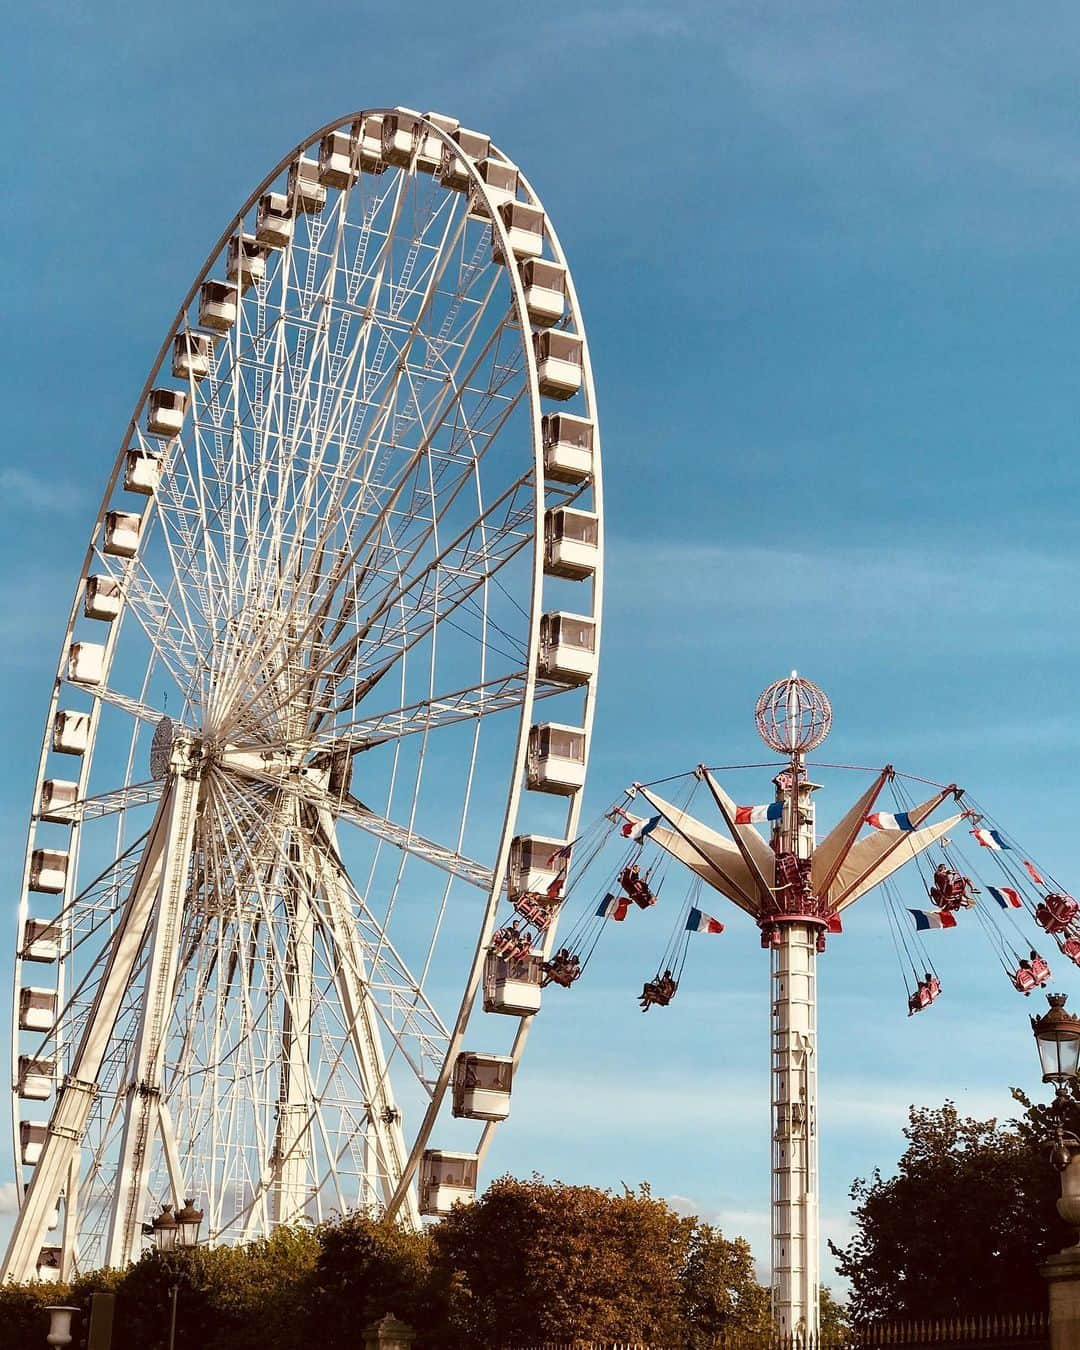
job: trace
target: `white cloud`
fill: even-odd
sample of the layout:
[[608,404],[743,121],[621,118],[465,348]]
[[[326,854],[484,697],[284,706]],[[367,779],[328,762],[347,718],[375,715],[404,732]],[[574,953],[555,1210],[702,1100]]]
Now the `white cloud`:
[[27,506],[34,510],[60,512],[66,514],[79,510],[86,505],[85,493],[70,483],[51,477],[31,473],[19,468],[7,467],[0,470],[0,496],[8,506]]
[[18,1211],[18,1203],[16,1185],[14,1181],[0,1183],[0,1214],[12,1214]]

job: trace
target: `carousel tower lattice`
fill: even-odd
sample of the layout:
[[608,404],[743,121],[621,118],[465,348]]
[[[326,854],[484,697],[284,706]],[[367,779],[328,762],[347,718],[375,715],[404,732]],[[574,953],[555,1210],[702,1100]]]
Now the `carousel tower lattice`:
[[[760,927],[762,944],[770,953],[771,1021],[772,1270],[774,1315],[783,1334],[809,1335],[817,1333],[819,1289],[819,1207],[817,1080],[817,960],[829,934],[841,932],[841,913],[947,834],[963,818],[960,814],[922,825],[956,789],[951,784],[908,812],[902,829],[875,829],[869,838],[858,838],[893,770],[887,765],[828,835],[816,844],[814,795],[819,786],[808,778],[806,756],[823,742],[831,727],[832,709],[822,689],[793,673],[767,687],[758,700],[755,720],[762,739],[788,762],[774,778],[775,800],[770,808],[756,808],[751,820],[703,765],[696,772],[707,786],[727,830],[727,838],[642,785],[634,785],[665,823],[650,830],[649,838],[754,919]],[[767,840],[753,822],[764,816],[771,826]]]

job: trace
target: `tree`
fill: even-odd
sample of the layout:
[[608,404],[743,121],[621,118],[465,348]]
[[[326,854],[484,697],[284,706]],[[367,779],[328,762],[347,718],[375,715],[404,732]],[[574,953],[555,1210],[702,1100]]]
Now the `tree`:
[[432,1231],[434,1274],[441,1279],[451,1331],[448,1345],[474,1346],[586,1339],[708,1346],[719,1332],[743,1326],[757,1328],[767,1322],[767,1296],[754,1279],[749,1248],[743,1240],[727,1241],[717,1230],[692,1218],[680,1217],[646,1188],[617,1195],[591,1187],[549,1183],[536,1176],[526,1182],[507,1177],[497,1180],[473,1206],[458,1208]]
[[715,1227],[696,1221],[690,1232],[686,1259],[680,1276],[682,1313],[688,1350],[710,1350],[721,1336],[732,1331],[743,1331],[757,1335],[768,1332],[772,1325],[769,1292],[756,1281],[750,1245],[742,1237],[728,1241]]
[[830,1243],[839,1273],[851,1281],[853,1319],[948,1316],[976,1312],[1041,1310],[1045,1305],[1045,1285],[1036,1269],[1041,1259],[1067,1243],[1069,1231],[1056,1215],[1059,1179],[1048,1163],[1046,1144],[1052,1125],[1047,1112],[1014,1093],[1025,1108],[1024,1119],[1002,1126],[995,1120],[962,1119],[951,1101],[938,1108],[911,1108],[904,1134],[907,1144],[894,1177],[884,1178],[879,1171],[852,1184],[856,1233],[844,1249]]
[[433,1300],[430,1261],[430,1239],[426,1233],[409,1232],[392,1220],[356,1212],[318,1230],[318,1250],[306,1296],[309,1312],[308,1344],[321,1346],[321,1350],[355,1350],[360,1330],[389,1311],[422,1332],[439,1320],[432,1308]]

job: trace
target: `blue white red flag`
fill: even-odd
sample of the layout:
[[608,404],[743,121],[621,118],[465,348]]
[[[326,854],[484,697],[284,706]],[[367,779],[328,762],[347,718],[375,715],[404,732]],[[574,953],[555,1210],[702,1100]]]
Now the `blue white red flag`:
[[1025,860],[1024,865],[1032,879],[1039,886],[1045,885],[1043,878],[1033,864],[1029,861]]
[[866,823],[876,829],[882,830],[911,831],[915,828],[907,812],[890,813],[884,812],[877,812],[866,816]]
[[998,831],[987,828],[977,828],[970,831],[980,845],[993,851],[1009,850],[1010,846]]
[[696,908],[691,906],[686,923],[686,931],[705,933],[722,933],[725,925]]
[[566,844],[555,852],[549,857],[547,865],[549,869],[554,868],[561,862],[568,861],[571,856],[573,846],[573,842]]
[[941,911],[933,911],[909,910],[915,921],[915,928],[921,931],[954,928],[958,925],[955,915],[949,912]]
[[626,917],[630,903],[630,896],[616,896],[609,893],[604,896],[596,912],[596,916],[618,922],[624,921]]
[[775,801],[769,804],[750,806],[736,806],[734,820],[734,824],[745,824],[777,821],[783,817],[783,801]]
[[661,816],[657,815],[647,820],[638,818],[628,817],[626,822],[621,829],[622,836],[640,844],[661,822]]
[[989,893],[1004,910],[1010,908],[1017,909],[1022,908],[1022,898],[1014,888],[989,886],[987,888]]

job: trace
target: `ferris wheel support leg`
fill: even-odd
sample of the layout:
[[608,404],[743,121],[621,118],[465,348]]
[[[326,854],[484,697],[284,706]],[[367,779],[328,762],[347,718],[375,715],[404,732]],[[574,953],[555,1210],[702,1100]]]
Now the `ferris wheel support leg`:
[[64,1215],[61,1242],[61,1263],[60,1280],[68,1283],[75,1276],[77,1258],[76,1241],[78,1206],[78,1189],[81,1164],[81,1149],[76,1147],[73,1151],[68,1170],[68,1179],[63,1193],[64,1207]]
[[153,919],[132,1077],[128,1084],[106,1253],[109,1267],[124,1267],[136,1257],[141,1234],[146,1184],[153,1151],[153,1131],[161,1126],[160,1109],[165,1041],[173,1010],[181,928],[199,794],[199,776],[185,772],[188,746],[182,741],[175,744],[172,802],[164,847],[161,883]]
[[[376,1012],[367,989],[365,965],[346,888],[341,885],[333,823],[325,813],[320,813],[320,828],[331,848],[322,854],[323,889],[327,902],[326,921],[337,957],[335,977],[344,1017],[363,1080],[369,1117],[369,1141],[365,1150],[368,1175],[371,1170],[370,1139],[374,1139],[383,1179],[383,1200],[389,1202],[403,1176],[408,1156],[401,1121],[392,1090]],[[417,1198],[410,1187],[403,1204],[406,1222],[416,1231],[421,1227]]]
[[312,906],[314,878],[298,857],[291,892],[292,912],[289,917],[286,978],[287,992],[282,1014],[281,1045],[281,1073],[277,1124],[270,1172],[271,1218],[274,1225],[296,1222],[304,1212],[310,1182],[309,1132],[314,1113],[309,1072],[314,964],[314,916]]
[[[36,1278],[37,1259],[52,1214],[75,1161],[96,1094],[96,1082],[116,1019],[142,948],[158,891],[167,821],[172,810],[172,787],[164,791],[142,854],[130,894],[121,911],[112,940],[107,964],[71,1067],[58,1092],[42,1151],[17,1217],[4,1260],[2,1279],[23,1282]],[[65,1231],[71,1233],[70,1249],[73,1253],[79,1199],[77,1186],[72,1185],[65,1203]]]
[[780,1334],[814,1336],[818,1331],[819,1237],[816,1029],[816,931],[808,924],[792,923],[781,926],[781,944],[771,950],[772,1020],[772,1136],[773,1166],[772,1225],[773,1312]]

